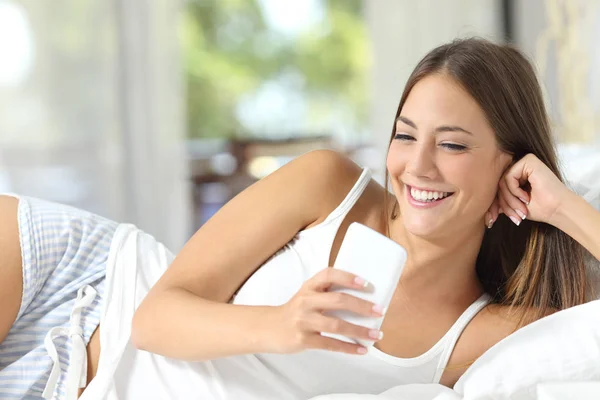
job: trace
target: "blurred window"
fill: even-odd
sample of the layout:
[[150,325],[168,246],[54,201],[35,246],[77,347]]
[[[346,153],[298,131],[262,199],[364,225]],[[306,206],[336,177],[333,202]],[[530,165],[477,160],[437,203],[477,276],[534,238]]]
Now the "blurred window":
[[340,142],[353,142],[365,136],[368,115],[367,81],[371,58],[365,24],[362,14],[362,0],[312,0],[292,1],[270,0],[188,0],[180,34],[184,51],[187,83],[188,133],[189,138],[246,138],[279,139],[286,137],[332,135]]

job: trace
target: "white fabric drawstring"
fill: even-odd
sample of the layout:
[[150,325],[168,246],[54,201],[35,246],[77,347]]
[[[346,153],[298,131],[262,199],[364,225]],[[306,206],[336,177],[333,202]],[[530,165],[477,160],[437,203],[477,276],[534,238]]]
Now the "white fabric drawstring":
[[86,285],[78,290],[77,297],[71,313],[69,327],[55,327],[50,330],[46,336],[44,342],[47,351],[53,363],[52,369],[43,393],[43,397],[48,400],[51,399],[58,383],[60,375],[60,364],[56,347],[54,343],[54,339],[61,336],[66,336],[72,339],[72,349],[69,357],[69,361],[65,387],[66,396],[65,400],[76,400],[79,388],[85,387],[87,380],[87,354],[85,341],[83,337],[83,331],[81,327],[81,313],[84,308],[90,306],[98,293],[93,287]]

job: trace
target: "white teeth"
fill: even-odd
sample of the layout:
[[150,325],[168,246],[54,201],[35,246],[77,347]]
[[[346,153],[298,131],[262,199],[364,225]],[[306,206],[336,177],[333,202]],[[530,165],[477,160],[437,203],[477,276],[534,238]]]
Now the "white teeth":
[[434,201],[440,199],[447,197],[450,193],[446,192],[426,191],[422,191],[417,189],[411,188],[410,193],[413,198],[419,201],[426,202]]

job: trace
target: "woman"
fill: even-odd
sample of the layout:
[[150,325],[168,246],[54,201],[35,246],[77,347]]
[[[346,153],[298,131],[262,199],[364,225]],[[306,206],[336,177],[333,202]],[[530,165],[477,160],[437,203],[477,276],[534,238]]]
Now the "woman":
[[[396,114],[386,161],[391,192],[370,179],[370,174],[339,154],[328,151],[309,152],[238,195],[198,231],[162,276],[130,283],[113,278],[116,293],[136,293],[130,344],[116,351],[103,343],[100,360],[115,360],[119,366],[107,381],[100,371],[82,398],[103,378],[108,392],[119,398],[199,398],[305,398],[333,392],[378,393],[400,384],[434,382],[452,386],[471,362],[504,337],[541,316],[585,302],[586,284],[582,246],[600,259],[600,214],[562,184],[541,95],[532,67],[517,50],[470,38],[435,48],[417,66],[408,81]],[[381,232],[405,247],[410,257],[388,310],[354,297],[326,291],[332,284],[362,289],[363,279],[331,268],[348,225],[356,221]],[[367,316],[385,317],[380,333],[324,315],[324,311],[341,309]],[[319,334],[324,332],[377,340],[376,346],[368,349]],[[99,346],[93,339],[89,344],[91,376],[97,363]],[[101,325],[108,330],[127,324],[127,317],[114,323],[106,312]],[[18,302],[12,290],[13,313],[1,321],[8,327],[14,322]],[[14,227],[9,236],[13,249],[18,243]]]

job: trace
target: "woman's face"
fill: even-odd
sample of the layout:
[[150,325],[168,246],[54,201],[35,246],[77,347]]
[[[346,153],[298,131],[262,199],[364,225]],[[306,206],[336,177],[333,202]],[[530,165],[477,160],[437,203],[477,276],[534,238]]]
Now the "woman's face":
[[500,177],[512,160],[511,156],[499,150],[494,133],[479,105],[460,85],[446,75],[434,74],[421,79],[411,90],[396,123],[396,133],[388,152],[387,163],[392,189],[398,200],[401,218],[406,229],[412,234],[425,237],[444,237],[458,230],[471,229],[484,226],[483,218],[495,198]]

